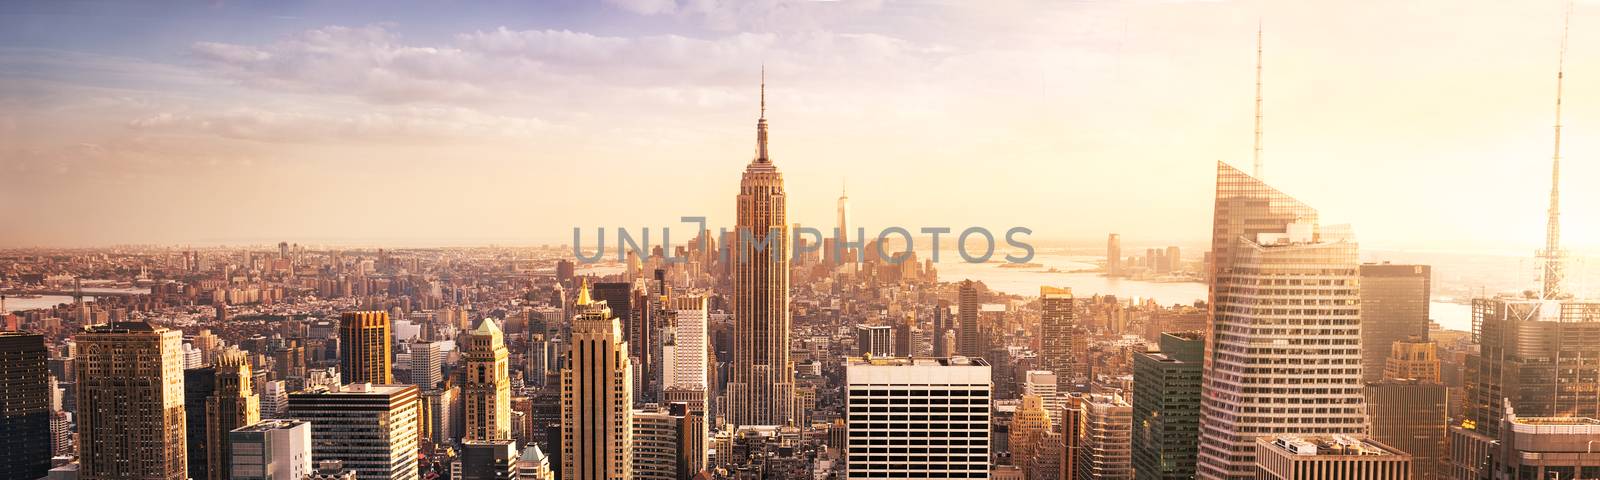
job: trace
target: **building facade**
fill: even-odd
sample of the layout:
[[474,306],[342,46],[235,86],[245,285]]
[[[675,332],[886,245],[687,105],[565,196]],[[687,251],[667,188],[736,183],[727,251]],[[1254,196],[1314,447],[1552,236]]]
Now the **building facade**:
[[1443,384],[1415,379],[1387,379],[1365,385],[1366,403],[1371,422],[1370,438],[1396,448],[1411,455],[1413,459],[1412,469],[1416,480],[1431,480],[1440,478],[1438,471],[1446,453],[1446,441],[1449,419],[1447,415],[1447,391]]
[[361,480],[414,480],[418,478],[417,456],[420,427],[420,394],[414,385],[374,385],[365,383],[343,385],[337,390],[319,390],[290,394],[288,417],[311,423],[313,462],[337,461]]
[[1242,172],[1219,162],[1211,277],[1212,318],[1203,365],[1200,440],[1197,461],[1197,478],[1212,480],[1254,478],[1256,438],[1267,435],[1363,435],[1366,430],[1366,413],[1363,407],[1361,327],[1357,246],[1348,230],[1317,225],[1315,211]]
[[1132,402],[1132,455],[1137,478],[1141,480],[1174,480],[1194,478],[1200,410],[1202,362],[1204,351],[1204,334],[1200,332],[1162,333],[1159,343],[1159,352],[1142,353],[1135,356]]
[[340,357],[340,373],[345,384],[357,383],[394,384],[391,369],[391,325],[388,313],[381,311],[346,312],[341,318],[339,343]]
[[1411,455],[1384,444],[1369,440],[1361,440],[1343,436],[1325,437],[1278,436],[1274,437],[1258,437],[1256,463],[1259,480],[1411,480]]
[[511,439],[510,381],[508,371],[509,353],[504,342],[503,334],[494,319],[485,318],[477,328],[464,335],[465,342],[461,352],[464,369],[463,399],[465,422],[465,439],[486,441]]
[[252,383],[253,377],[247,356],[242,350],[231,348],[217,355],[214,363],[215,373],[214,390],[206,400],[206,450],[208,470],[212,480],[228,480],[232,479],[230,467],[232,454],[229,440],[231,432],[235,429],[257,423],[260,419],[259,397],[254,391]]
[[1360,266],[1361,328],[1363,351],[1363,380],[1369,382],[1381,380],[1389,355],[1388,345],[1411,338],[1427,339],[1429,327],[1429,308],[1431,300],[1431,267],[1427,265],[1365,264]]
[[1043,286],[1040,290],[1040,366],[1054,373],[1058,382],[1058,387],[1064,390],[1075,380],[1073,342],[1074,314],[1074,299],[1071,289]]
[[790,311],[789,298],[790,252],[786,202],[783,177],[769,157],[767,140],[768,126],[764,114],[764,85],[762,114],[757,124],[757,144],[755,158],[745,169],[737,198],[735,239],[731,250],[734,322],[733,358],[726,390],[728,421],[734,425],[787,425],[795,422],[793,368],[789,357]]
[[1512,408],[1528,417],[1577,417],[1600,418],[1600,401],[1596,401],[1596,392],[1600,392],[1600,300],[1546,300],[1512,297],[1473,299],[1473,339],[1479,346],[1479,352],[1467,354],[1464,379],[1467,405],[1466,418],[1474,422],[1482,432],[1494,438],[1507,409]]
[[1075,464],[1076,479],[1115,480],[1131,480],[1134,476],[1131,448],[1132,430],[1132,407],[1119,395],[1094,394],[1084,398],[1081,405],[1082,417],[1080,443]]
[[0,437],[0,478],[20,478],[33,479],[44,477],[52,467],[51,404],[52,387],[48,375],[47,362],[48,352],[42,334],[14,332],[0,332],[0,393]]
[[75,338],[78,351],[77,415],[80,447],[79,478],[83,480],[183,480],[187,477],[186,436],[182,346],[182,332],[141,322],[116,322],[85,327]]
[[909,478],[913,473],[931,478],[988,478],[991,451],[990,422],[991,382],[990,367],[983,359],[953,358],[911,358],[853,359],[846,365],[847,431],[844,448],[846,478]]
[[593,300],[585,283],[580,289],[575,305],[576,313],[572,328],[572,344],[561,369],[561,477],[566,480],[611,480],[628,478],[632,473],[632,368],[622,327],[605,302]]
[[313,473],[311,427],[306,421],[281,419],[264,421],[229,431],[229,442],[231,446],[228,469],[230,477],[234,480],[302,480]]

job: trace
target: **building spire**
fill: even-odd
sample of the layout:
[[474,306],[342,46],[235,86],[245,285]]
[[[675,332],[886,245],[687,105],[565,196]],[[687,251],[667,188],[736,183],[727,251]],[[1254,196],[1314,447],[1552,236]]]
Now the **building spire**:
[[580,289],[575,302],[577,306],[584,306],[592,304],[593,302],[589,285],[588,279],[584,278],[581,282]]
[[1262,122],[1263,118],[1262,101],[1262,53],[1263,49],[1262,34],[1262,21],[1258,18],[1256,67],[1254,135],[1253,156],[1253,176],[1259,180],[1263,178],[1262,144]]
[[763,65],[761,70],[760,93],[760,116],[758,120],[757,145],[757,156],[756,161],[762,163],[766,163],[770,162],[768,154],[767,134],[768,128],[765,116],[765,70]]
[[1561,284],[1564,276],[1564,253],[1560,247],[1560,199],[1559,195],[1561,148],[1561,107],[1564,83],[1564,62],[1567,49],[1572,2],[1568,0],[1563,23],[1563,31],[1558,62],[1555,108],[1554,141],[1554,151],[1552,161],[1552,174],[1545,247],[1539,254],[1543,261],[1542,284],[1542,299],[1556,299],[1563,295]]

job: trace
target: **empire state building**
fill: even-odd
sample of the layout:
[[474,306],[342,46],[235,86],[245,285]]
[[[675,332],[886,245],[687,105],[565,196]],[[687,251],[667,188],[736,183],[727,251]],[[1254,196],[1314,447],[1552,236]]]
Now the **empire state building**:
[[764,113],[764,85],[763,81],[761,116],[757,124],[757,145],[755,157],[743,174],[737,199],[737,224],[733,262],[734,356],[726,393],[728,420],[735,425],[787,425],[793,423],[793,369],[790,363],[788,338],[790,330],[788,225],[782,175],[769,158],[767,139],[768,128]]

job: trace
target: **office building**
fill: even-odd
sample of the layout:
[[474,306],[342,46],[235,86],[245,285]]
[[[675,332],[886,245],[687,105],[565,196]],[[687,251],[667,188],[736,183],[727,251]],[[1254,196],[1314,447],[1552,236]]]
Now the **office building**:
[[48,377],[47,360],[48,352],[42,335],[24,332],[8,331],[0,333],[0,478],[17,478],[34,479],[46,476],[52,466],[51,407],[52,386]]
[[486,318],[473,330],[464,335],[465,342],[461,350],[465,381],[462,390],[466,424],[465,440],[503,440],[511,438],[510,382],[508,371],[509,352],[505,346],[503,334],[494,319]]
[[1063,390],[1073,383],[1076,373],[1074,369],[1073,335],[1074,319],[1074,299],[1071,289],[1043,286],[1040,290],[1040,365],[1043,369],[1054,372],[1059,387]]
[[957,337],[957,354],[970,357],[985,357],[989,353],[983,340],[979,322],[979,304],[976,284],[970,280],[963,280],[958,288]]
[[531,444],[524,448],[517,461],[518,473],[517,480],[555,480],[556,477],[551,467],[549,458],[537,444]]
[[186,442],[186,458],[188,477],[196,479],[210,479],[207,425],[207,417],[208,400],[215,391],[216,368],[209,367],[187,368],[183,372],[184,379]]
[[1451,460],[1453,469],[1451,479],[1469,480],[1578,479],[1600,478],[1600,452],[1594,449],[1595,444],[1600,443],[1600,420],[1587,417],[1520,417],[1513,407],[1503,417],[1496,436],[1487,436],[1475,430],[1470,421],[1460,427],[1451,427]]
[[677,443],[675,448],[677,469],[675,478],[692,478],[708,468],[708,443],[709,436],[707,419],[702,407],[698,409],[688,403],[668,403],[667,413],[676,423]]
[[1366,404],[1371,423],[1370,438],[1412,455],[1414,480],[1432,480],[1440,478],[1438,470],[1446,452],[1446,441],[1448,424],[1446,387],[1439,383],[1410,378],[1406,379],[1389,379],[1366,384],[1365,389]]
[[633,453],[632,478],[636,480],[672,480],[678,478],[677,452],[678,444],[678,421],[663,409],[652,408],[641,410],[635,410],[632,416]]
[[1511,297],[1473,299],[1473,341],[1479,345],[1479,352],[1466,354],[1465,382],[1468,419],[1474,422],[1482,433],[1494,438],[1508,407],[1528,417],[1577,417],[1600,418],[1600,404],[1595,393],[1600,391],[1600,361],[1596,361],[1596,352],[1600,352],[1600,300],[1547,300]]
[[1053,478],[1059,473],[1059,451],[1050,445],[1060,441],[1054,437],[1052,412],[1045,406],[1042,397],[1032,394],[1024,394],[1010,424],[1008,435],[1008,446],[1013,464],[1021,468],[1027,477],[1032,479]]
[[462,417],[458,408],[460,387],[430,389],[420,393],[421,398],[420,403],[424,413],[425,425],[425,437],[431,442],[437,445],[444,445],[461,438],[462,434],[461,422],[456,421],[456,417]]
[[689,403],[695,408],[704,411],[709,382],[708,339],[707,325],[708,315],[705,296],[677,296],[670,300],[672,323],[663,337],[662,356],[663,370],[664,402],[682,401]]
[[409,383],[416,385],[423,390],[435,389],[443,380],[443,366],[445,353],[442,349],[443,345],[438,342],[419,341],[411,344],[409,378]]
[[74,337],[77,347],[77,396],[80,455],[79,479],[86,480],[156,479],[179,480],[187,479],[185,408],[183,377],[182,332],[141,322],[117,322],[86,327]]
[[1050,414],[1054,426],[1059,426],[1061,420],[1059,411],[1062,401],[1058,388],[1059,382],[1055,373],[1047,370],[1030,370],[1024,373],[1023,394],[1039,396],[1045,409]]
[[390,319],[387,312],[379,311],[346,312],[341,318],[339,343],[340,357],[340,371],[344,384],[363,383],[381,384],[385,385],[393,383],[391,368],[391,330]]
[[287,411],[288,393],[288,388],[285,381],[279,380],[262,382],[262,387],[259,394],[260,418],[265,419],[279,419],[284,418]]
[[1204,334],[1200,332],[1170,332],[1161,334],[1158,352],[1141,353],[1134,357],[1134,377],[1132,395],[1132,420],[1133,424],[1132,453],[1136,476],[1139,480],[1176,480],[1194,478],[1198,438]]
[[880,325],[875,326],[859,324],[855,326],[856,340],[856,349],[854,353],[858,356],[866,356],[883,357],[894,356],[892,342],[892,327]]
[[937,358],[945,358],[951,356],[950,348],[951,314],[948,300],[940,299],[934,309],[931,339],[933,356]]
[[[846,366],[846,420],[848,427],[844,448],[847,478],[908,478],[915,474],[935,478],[988,478],[991,451],[990,424],[991,380],[989,364],[980,358],[894,358],[851,359]],[[919,449],[916,455],[895,451],[914,446]]]
[[460,476],[452,477],[460,480],[512,480],[518,477],[520,451],[516,447],[515,442],[509,439],[487,440],[469,440],[462,442],[460,458],[457,460]]
[[1115,233],[1108,234],[1106,258],[1106,270],[1107,276],[1114,277],[1123,276],[1122,264],[1120,235]]
[[1075,460],[1076,478],[1102,480],[1131,480],[1134,476],[1131,451],[1132,425],[1132,407],[1119,395],[1092,394],[1084,398],[1081,404],[1082,417],[1080,442]]
[[259,421],[259,398],[252,387],[253,378],[250,365],[245,353],[237,348],[230,347],[225,351],[221,352],[214,358],[215,379],[212,393],[206,400],[205,416],[206,420],[206,450],[209,478],[216,480],[231,480],[230,459],[232,455],[229,440],[231,432],[238,428],[254,424]]
[[1061,413],[1060,468],[1058,478],[1065,480],[1076,480],[1078,473],[1078,463],[1079,453],[1084,444],[1086,431],[1085,427],[1084,404],[1087,398],[1086,394],[1076,393],[1070,393],[1065,396]]
[[313,473],[311,425],[305,421],[281,419],[264,421],[229,431],[229,443],[231,447],[229,474],[233,480],[302,480]]
[[[1382,379],[1415,379],[1431,383],[1441,383],[1441,363],[1438,357],[1436,343],[1415,336],[1392,343],[1382,373]],[[1364,349],[1369,345],[1363,343]],[[1378,344],[1370,346],[1376,348]]]
[[576,313],[572,327],[572,343],[561,369],[561,477],[566,480],[606,480],[626,477],[632,474],[632,370],[621,324],[612,314],[605,301],[593,301],[587,284],[581,286],[575,304]]
[[1360,307],[1357,246],[1347,228],[1320,227],[1314,210],[1219,161],[1211,278],[1212,324],[1203,365],[1200,441],[1197,462],[1197,478],[1211,480],[1252,478],[1255,474],[1256,437],[1268,435],[1363,435],[1366,430],[1366,415],[1363,406]]
[[1412,480],[1412,459],[1409,454],[1378,442],[1345,436],[1322,437],[1316,436],[1263,436],[1257,438],[1257,480]]
[[767,140],[768,128],[764,113],[764,83],[762,114],[757,123],[757,145],[755,157],[743,173],[737,198],[735,244],[731,250],[734,318],[732,360],[726,391],[728,420],[732,425],[787,425],[794,422],[794,399],[793,366],[790,360],[789,228],[783,177],[769,157]]
[[1396,342],[1414,338],[1427,339],[1429,325],[1429,309],[1431,298],[1431,266],[1384,264],[1361,264],[1360,271],[1361,330],[1363,350],[1363,380],[1369,383],[1381,379],[1389,356],[1388,346]]
[[417,456],[420,418],[419,391],[414,385],[374,385],[366,383],[355,383],[342,386],[336,390],[326,389],[290,394],[288,417],[311,423],[313,462],[339,461],[345,470],[353,471],[359,480],[414,480],[418,478]]

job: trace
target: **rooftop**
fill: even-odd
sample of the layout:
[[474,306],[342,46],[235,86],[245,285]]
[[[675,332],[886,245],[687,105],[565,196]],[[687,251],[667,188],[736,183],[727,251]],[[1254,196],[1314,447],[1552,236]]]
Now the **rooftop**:
[[1294,455],[1355,456],[1405,455],[1405,453],[1381,443],[1365,439],[1361,439],[1340,435],[1330,437],[1320,436],[1295,436],[1263,437],[1257,441],[1262,444]]
[[261,432],[275,430],[292,428],[299,425],[308,424],[305,421],[292,419],[267,419],[252,425],[246,426],[233,430],[233,432]]
[[960,356],[946,357],[888,357],[874,356],[872,357],[852,357],[848,359],[847,365],[852,366],[860,365],[865,366],[989,366],[985,359]]

